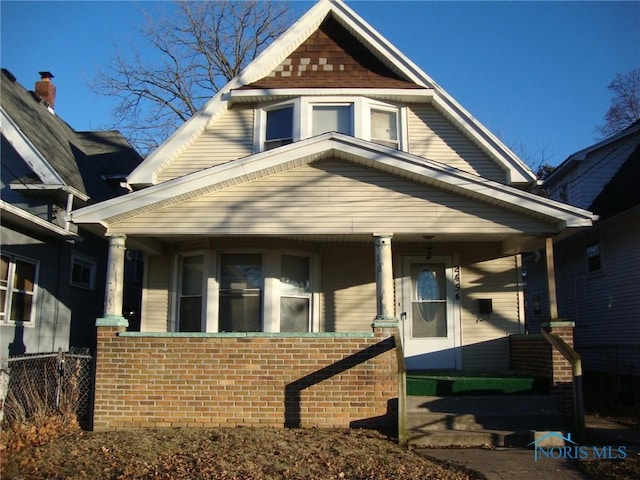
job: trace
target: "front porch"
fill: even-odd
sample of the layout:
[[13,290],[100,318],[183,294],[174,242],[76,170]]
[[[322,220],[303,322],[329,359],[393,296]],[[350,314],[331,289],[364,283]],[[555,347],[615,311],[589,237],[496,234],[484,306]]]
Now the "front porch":
[[98,324],[98,345],[93,429],[110,430],[135,428],[249,426],[308,428],[339,428],[360,427],[386,429],[395,428],[398,416],[398,402],[404,395],[402,358],[397,329],[379,325],[370,333],[217,333],[152,333],[126,332],[126,326],[103,318]]

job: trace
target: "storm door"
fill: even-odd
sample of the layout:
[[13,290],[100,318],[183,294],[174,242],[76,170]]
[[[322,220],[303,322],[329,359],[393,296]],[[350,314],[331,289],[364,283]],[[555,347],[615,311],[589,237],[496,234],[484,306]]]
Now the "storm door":
[[446,258],[435,258],[427,260],[422,257],[405,257],[403,266],[404,270],[402,285],[403,312],[401,316],[401,324],[407,369],[452,369],[459,368],[458,350],[459,326],[459,317],[456,313],[451,262]]

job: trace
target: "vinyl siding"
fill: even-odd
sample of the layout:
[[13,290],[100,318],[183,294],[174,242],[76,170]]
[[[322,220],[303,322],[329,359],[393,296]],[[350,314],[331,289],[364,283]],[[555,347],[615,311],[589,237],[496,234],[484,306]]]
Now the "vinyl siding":
[[515,213],[420,184],[376,170],[337,160],[323,160],[288,171],[249,182],[111,224],[111,232],[146,234],[253,234],[257,235],[302,234],[337,234],[370,233],[374,231],[389,231],[397,233],[485,233],[546,232],[549,226],[538,221]]
[[[582,356],[585,370],[626,374],[631,373],[640,374],[640,351],[637,347],[640,343],[640,322],[639,318],[640,302],[637,292],[640,281],[640,216],[630,213],[592,231],[588,235],[562,242],[555,248],[557,278],[559,315],[576,323],[575,334],[576,349]],[[600,240],[603,270],[589,274],[586,271],[585,244],[594,237]]]
[[640,141],[640,131],[622,142],[615,142],[589,154],[572,169],[565,174],[558,178],[552,177],[552,181],[544,185],[549,191],[551,198],[562,201],[560,193],[562,187],[566,185],[566,198],[565,202],[582,208],[588,208],[600,193],[605,185],[609,182],[637,147]]
[[145,273],[143,296],[143,303],[141,325],[141,331],[152,332],[164,332],[169,331],[169,311],[171,276],[171,256],[147,256],[148,264]]
[[503,183],[507,180],[506,173],[475,144],[431,105],[412,105],[408,110],[409,152],[413,154],[443,163],[466,172],[482,176],[489,179]]
[[253,147],[253,129],[254,117],[253,108],[245,105],[239,105],[229,110],[211,126],[205,130],[201,136],[184,152],[162,171],[158,175],[158,181],[162,182],[213,166],[250,155]]
[[321,327],[322,331],[336,332],[359,331],[370,331],[372,322],[376,315],[376,294],[374,253],[373,244],[331,244],[322,246],[322,264]]
[[[461,266],[461,305],[463,368],[469,370],[500,371],[509,368],[509,352],[508,335],[522,332],[524,319],[519,311],[519,296],[523,295],[519,290],[520,274],[515,257],[510,256],[468,265]],[[478,299],[492,299],[493,311],[488,318],[480,319],[478,313]]]

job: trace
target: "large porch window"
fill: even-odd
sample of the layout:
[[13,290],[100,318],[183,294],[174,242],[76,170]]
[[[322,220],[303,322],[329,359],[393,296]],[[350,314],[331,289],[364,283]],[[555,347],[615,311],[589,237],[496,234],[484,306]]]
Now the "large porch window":
[[204,255],[194,255],[181,258],[181,275],[179,305],[179,331],[184,332],[197,332],[201,331],[202,325],[204,263]]
[[220,258],[220,285],[219,332],[258,332],[262,330],[261,314],[262,310],[262,299],[264,286],[262,262],[262,256],[258,254],[222,254]]
[[280,332],[310,332],[311,308],[310,269],[309,261],[309,257],[290,255],[282,255],[282,265],[280,283]]
[[202,254],[181,257],[178,282],[176,331],[183,332],[313,332],[314,308],[312,282],[312,255],[269,251],[257,252],[217,252],[209,251]]

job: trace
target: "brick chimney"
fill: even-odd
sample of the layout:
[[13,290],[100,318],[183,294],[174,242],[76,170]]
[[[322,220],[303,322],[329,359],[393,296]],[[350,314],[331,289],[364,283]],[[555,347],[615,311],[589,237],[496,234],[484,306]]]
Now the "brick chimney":
[[41,77],[40,81],[37,81],[35,85],[35,93],[47,107],[53,109],[55,104],[56,92],[56,86],[50,81],[55,76],[50,72],[44,71],[39,73]]

